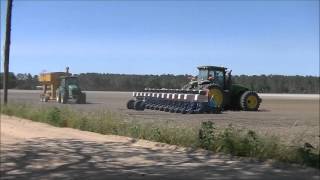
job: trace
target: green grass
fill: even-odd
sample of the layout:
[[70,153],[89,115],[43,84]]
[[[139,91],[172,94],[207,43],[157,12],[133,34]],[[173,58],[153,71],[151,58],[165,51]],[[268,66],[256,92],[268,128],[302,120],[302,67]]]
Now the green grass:
[[314,149],[298,146],[287,146],[281,143],[279,138],[271,136],[262,136],[251,130],[242,130],[234,128],[232,125],[224,129],[217,129],[214,123],[210,122],[203,122],[201,128],[196,128],[179,126],[168,121],[161,121],[161,123],[145,123],[134,121],[126,121],[118,114],[109,111],[97,113],[87,113],[71,110],[67,108],[47,107],[35,107],[27,105],[17,104],[10,104],[1,108],[1,113],[11,116],[15,116],[49,124],[60,127],[67,127],[104,134],[109,134],[125,136],[187,147],[200,148],[206,149],[215,152],[221,152],[237,156],[250,157],[256,158],[261,160],[272,159],[283,162],[290,163],[296,163],[313,167],[319,168],[319,149]]
[[251,157],[257,158],[261,160],[272,159],[288,163],[296,163],[319,168],[319,162],[320,158],[319,153],[319,149],[312,149],[307,147],[293,146],[287,146],[281,143],[279,138],[274,136],[262,136],[257,134],[251,130],[240,130],[235,128],[231,125],[223,130],[217,131],[217,130],[212,122],[204,122],[200,130],[199,135],[200,147],[209,150],[216,152],[222,152],[236,156]]

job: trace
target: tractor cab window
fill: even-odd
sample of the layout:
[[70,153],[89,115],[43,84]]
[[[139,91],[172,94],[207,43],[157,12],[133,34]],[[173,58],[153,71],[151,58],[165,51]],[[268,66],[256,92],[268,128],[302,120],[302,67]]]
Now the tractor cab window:
[[209,74],[208,78],[210,78],[214,79],[216,76],[216,72],[214,71],[210,71]]
[[202,81],[203,80],[207,80],[208,78],[208,70],[202,69],[199,71],[198,80]]
[[222,88],[224,85],[224,73],[221,71],[216,71],[215,77],[217,84],[219,84]]
[[222,71],[218,71],[216,70],[214,71],[210,71],[209,74],[209,78],[212,77],[214,83],[215,83],[221,86],[222,88],[224,85],[224,73]]
[[67,80],[67,84],[70,85],[78,85],[78,79],[76,78],[68,78]]

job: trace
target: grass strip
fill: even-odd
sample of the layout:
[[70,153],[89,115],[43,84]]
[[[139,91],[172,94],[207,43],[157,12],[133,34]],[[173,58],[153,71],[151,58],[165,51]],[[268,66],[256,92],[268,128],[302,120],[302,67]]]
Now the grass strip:
[[125,121],[119,114],[108,111],[97,113],[86,113],[69,109],[64,107],[36,107],[24,104],[9,104],[1,107],[1,113],[6,115],[29,119],[34,121],[47,123],[59,127],[66,127],[104,134],[109,134],[132,137],[133,138],[142,139],[186,147],[201,148],[215,152],[221,152],[237,156],[250,157],[262,160],[271,159],[287,163],[294,163],[319,168],[319,148],[315,149],[306,145],[302,146],[288,146],[281,143],[278,137],[270,136],[262,136],[251,130],[236,129],[231,125],[224,129],[217,129],[212,121],[203,122],[200,128],[184,127],[174,125],[168,121],[164,121],[160,123],[144,123],[132,121]]

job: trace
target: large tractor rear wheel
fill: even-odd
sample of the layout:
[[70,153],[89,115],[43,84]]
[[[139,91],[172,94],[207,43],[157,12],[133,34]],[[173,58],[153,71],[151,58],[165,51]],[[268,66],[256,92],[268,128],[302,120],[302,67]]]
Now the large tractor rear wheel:
[[87,103],[86,98],[86,93],[82,93],[82,104],[86,104]]
[[77,103],[80,104],[86,104],[86,94],[81,92],[77,100]]
[[217,85],[211,85],[207,87],[208,91],[208,100],[210,105],[210,102],[214,104],[216,108],[223,108],[224,102],[224,92],[222,88]]
[[242,110],[247,111],[257,111],[259,108],[261,101],[261,100],[256,92],[252,91],[247,91],[243,93],[240,99],[240,105]]

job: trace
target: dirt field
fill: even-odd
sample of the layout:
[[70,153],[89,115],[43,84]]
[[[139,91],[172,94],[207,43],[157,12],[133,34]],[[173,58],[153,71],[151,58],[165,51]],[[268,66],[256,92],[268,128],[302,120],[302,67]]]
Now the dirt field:
[[137,141],[130,138],[115,136],[103,135],[66,128],[59,128],[18,118],[12,118],[2,115],[1,118],[1,167],[0,171],[1,179],[32,179],[36,180],[47,179],[111,179],[115,180],[119,179],[173,179],[178,180],[193,179],[197,180],[204,179],[215,179],[219,180],[238,179],[286,179],[290,180],[307,179],[319,179],[319,171],[311,168],[304,168],[297,166],[285,167],[282,165],[273,165],[254,161],[243,158],[242,159],[215,154],[215,155],[203,150],[194,150],[141,140]]
[[263,101],[259,112],[226,111],[222,114],[209,114],[191,115],[173,114],[164,112],[147,110],[142,112],[135,111],[126,109],[126,101],[131,98],[131,93],[127,92],[87,92],[88,104],[82,105],[73,104],[71,105],[61,105],[54,102],[46,103],[39,102],[39,95],[40,91],[28,91],[10,90],[9,99],[14,102],[21,102],[38,106],[63,106],[78,110],[92,112],[97,111],[113,111],[118,113],[128,120],[147,121],[157,123],[164,121],[170,121],[178,125],[195,127],[200,126],[200,122],[210,120],[220,127],[224,127],[231,123],[236,127],[252,129],[264,134],[275,135],[281,138],[285,142],[290,144],[300,142],[309,142],[315,146],[319,146],[319,95],[303,95],[281,94],[261,94]]

